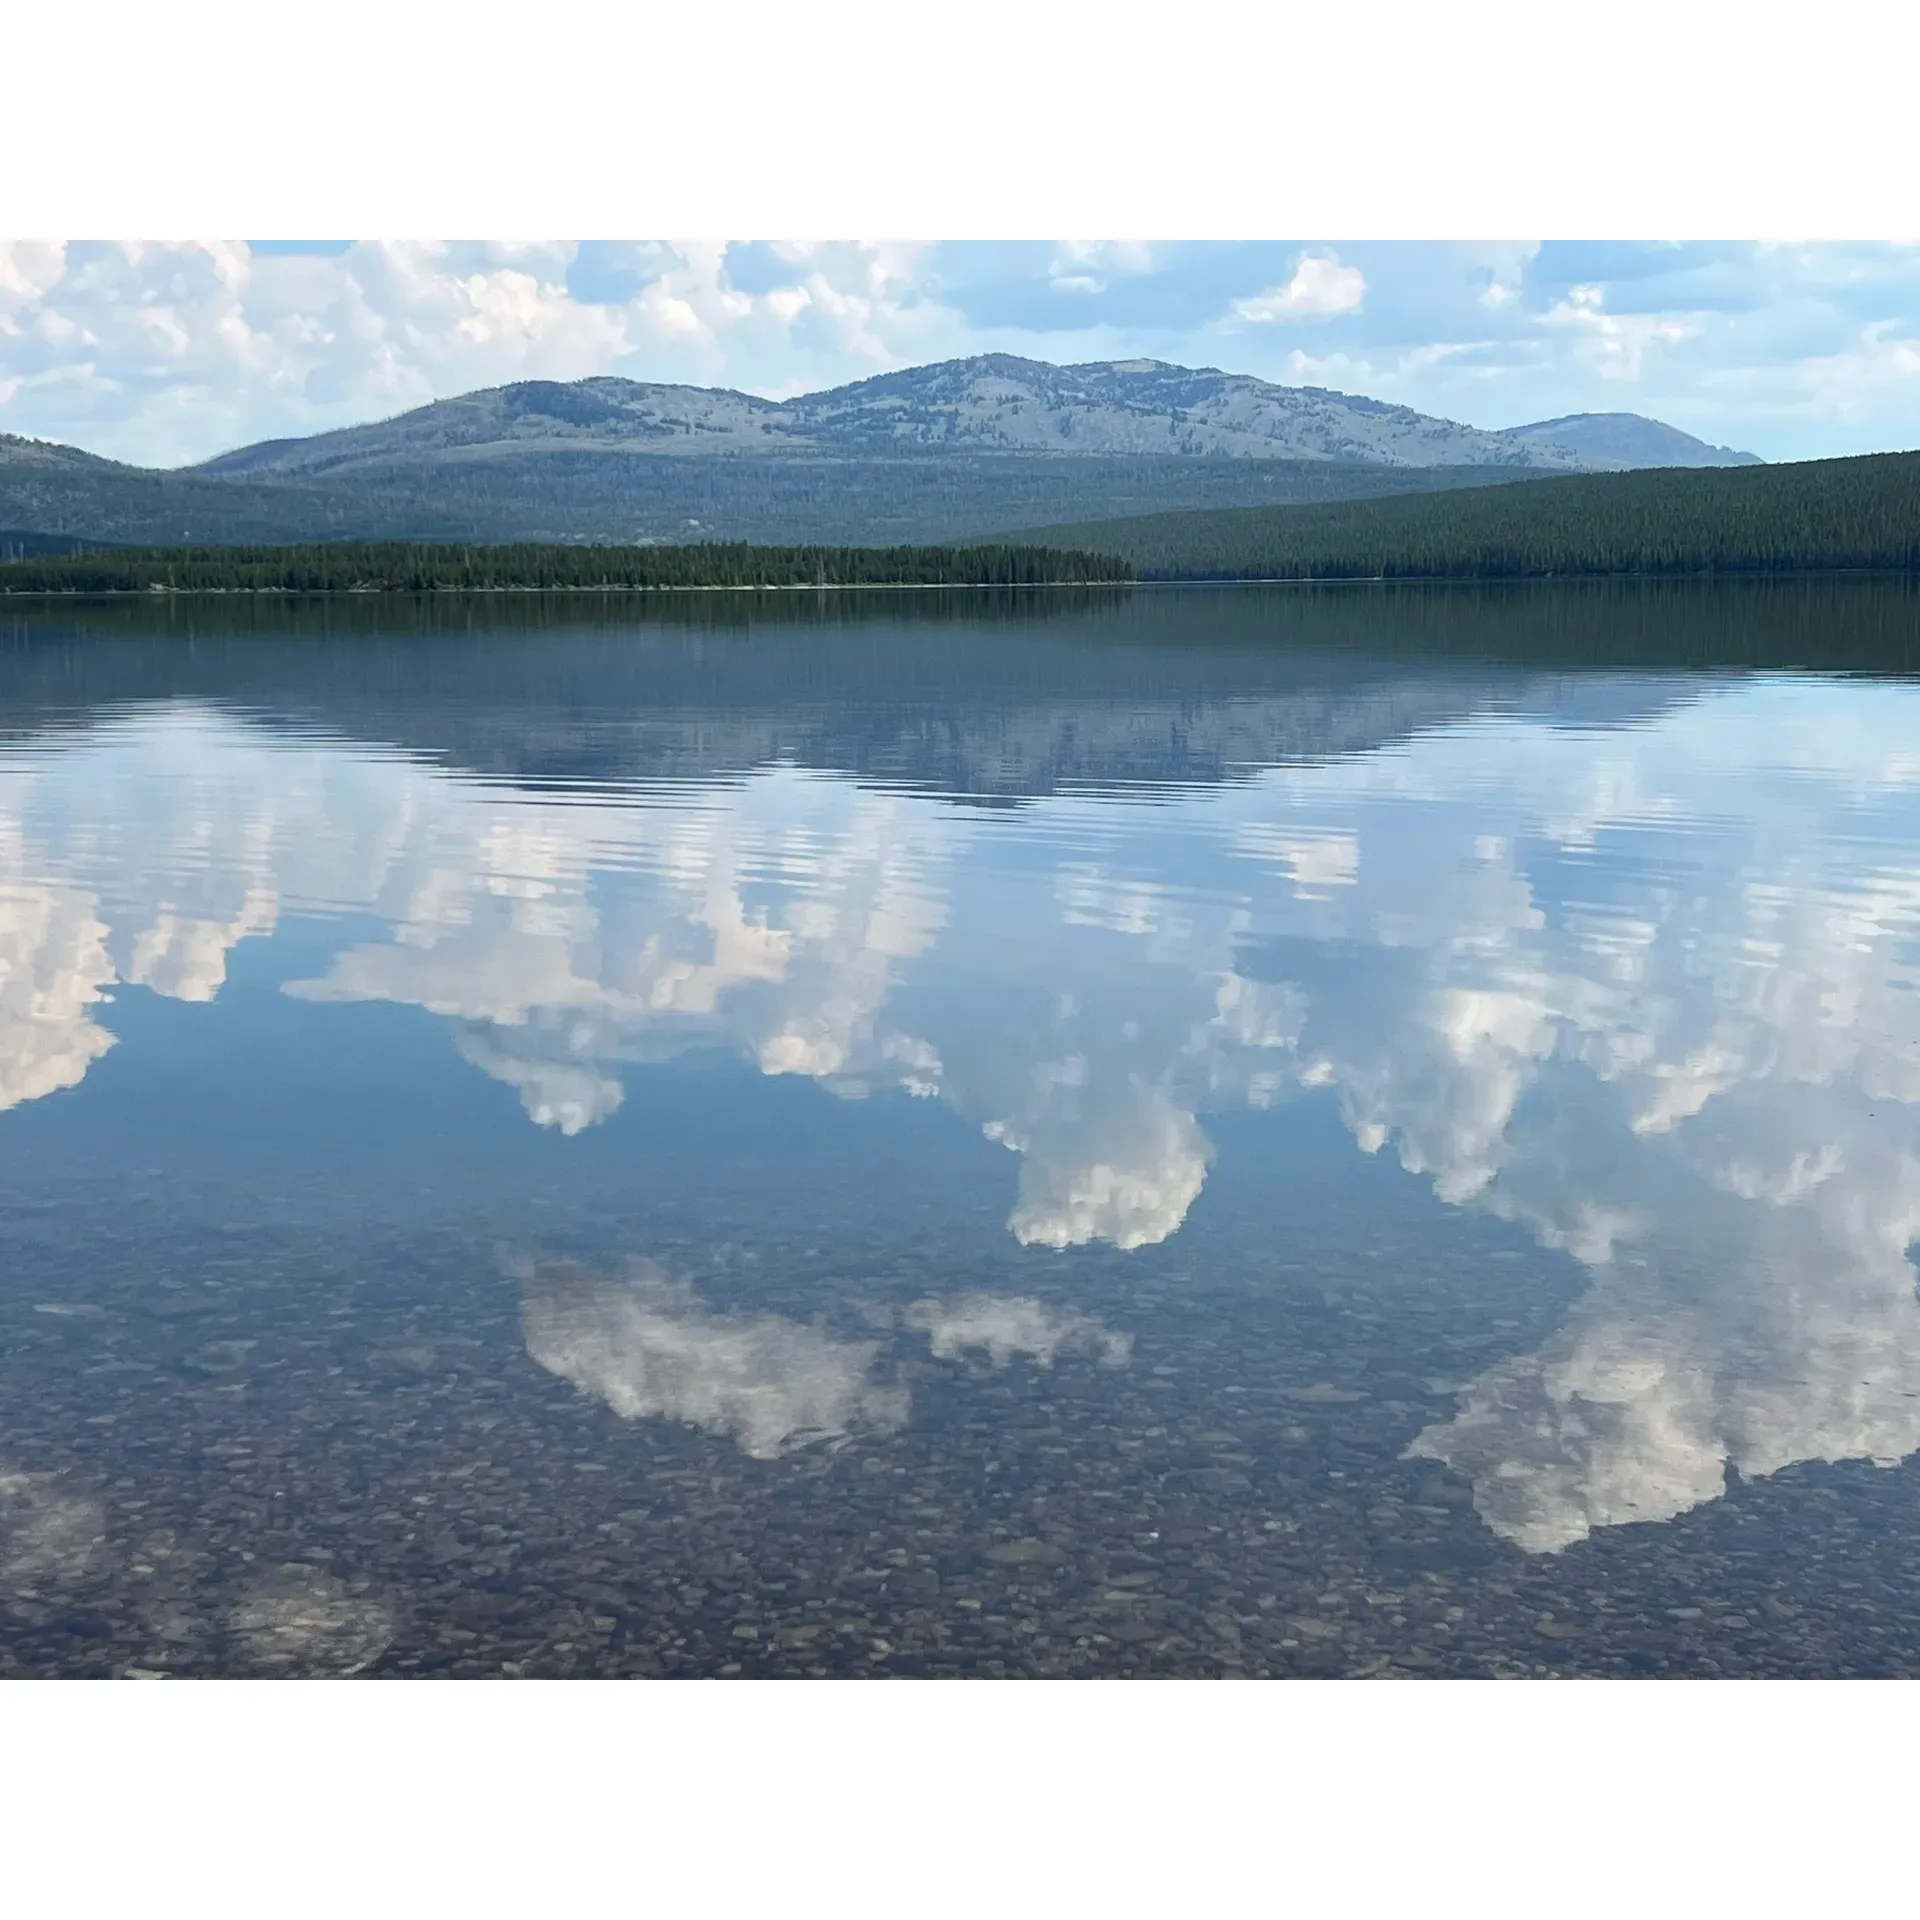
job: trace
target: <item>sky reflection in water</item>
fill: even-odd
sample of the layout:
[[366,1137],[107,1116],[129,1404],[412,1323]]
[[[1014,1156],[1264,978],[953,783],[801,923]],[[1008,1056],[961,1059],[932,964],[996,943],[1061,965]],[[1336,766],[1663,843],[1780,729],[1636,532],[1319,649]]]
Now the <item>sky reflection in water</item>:
[[[131,990],[218,1011],[246,950],[286,949],[273,980],[280,1005],[407,1008],[468,1065],[474,1103],[514,1102],[522,1128],[578,1141],[656,1096],[659,1064],[731,1061],[850,1100],[929,1102],[1004,1151],[1004,1231],[1028,1249],[1160,1248],[1204,1205],[1225,1118],[1295,1107],[1418,1177],[1441,1207],[1495,1215],[1583,1271],[1577,1300],[1544,1343],[1485,1368],[1411,1444],[1466,1477],[1483,1522],[1526,1552],[1553,1552],[1623,1522],[1667,1520],[1797,1461],[1900,1461],[1920,1448],[1920,1311],[1908,1249],[1920,1231],[1920,693],[1905,683],[1807,675],[1543,671],[1380,657],[1281,687],[1227,683],[1211,703],[1121,696],[1104,718],[1119,773],[1103,772],[1088,711],[1075,764],[1047,704],[970,716],[1000,766],[1067,765],[1023,791],[956,792],[951,729],[929,780],[906,747],[879,775],[718,742],[715,766],[656,777],[643,761],[597,778],[475,768],[442,744],[368,735],[200,690],[35,710],[0,747],[0,1131],[56,1099],[107,1102]],[[897,1431],[913,1416],[911,1384],[873,1372],[874,1344],[780,1313],[722,1311],[636,1249],[625,1273],[518,1256],[528,1354],[627,1421],[663,1417],[730,1440],[755,1460]],[[1097,1297],[1076,1310],[966,1289],[932,1292],[905,1320],[928,1357],[1127,1368],[1131,1345]],[[10,1571],[86,1552],[84,1519],[15,1472]],[[1304,1194],[1275,1165],[1269,1233],[1278,1259]],[[269,1651],[300,1608],[264,1589],[245,1604]],[[187,1069],[172,1084],[185,1127],[223,1094]],[[679,732],[679,755],[713,714],[633,714],[633,727]],[[1223,744],[1216,778],[1189,777],[1209,727]],[[531,715],[527,731],[568,739],[567,715]],[[598,739],[626,710],[573,729]],[[348,1077],[359,1030],[339,1027]]]

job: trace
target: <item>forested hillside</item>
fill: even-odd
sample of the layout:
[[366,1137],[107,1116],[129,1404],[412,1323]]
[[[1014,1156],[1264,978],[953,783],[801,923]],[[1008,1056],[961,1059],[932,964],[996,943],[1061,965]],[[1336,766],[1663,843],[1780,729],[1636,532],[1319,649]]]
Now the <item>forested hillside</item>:
[[1128,563],[1106,556],[1021,546],[850,548],[707,545],[637,548],[431,543],[339,544],[298,547],[196,547],[77,553],[0,563],[0,595],[203,592],[563,591],[944,585],[960,586],[1122,583],[1133,577]]
[[1033,529],[1023,539],[1117,554],[1150,579],[1528,578],[1555,575],[1751,574],[1845,569],[1920,571],[1920,454],[1909,453],[1771,466],[1545,477],[1510,487],[1467,489],[1443,495],[1276,508],[1180,513]]
[[1181,509],[1320,501],[1523,480],[1529,468],[1486,466],[1397,467],[1349,462],[980,453],[835,457],[786,453],[694,459],[620,449],[530,448],[419,462],[369,461],[344,474],[155,472],[100,461],[25,459],[0,439],[0,526],[116,544],[426,540],[635,544],[721,540],[773,544],[951,543],[991,537],[1027,522],[1109,518]]
[[0,562],[43,556],[68,554],[84,549],[91,543],[72,536],[0,528]]

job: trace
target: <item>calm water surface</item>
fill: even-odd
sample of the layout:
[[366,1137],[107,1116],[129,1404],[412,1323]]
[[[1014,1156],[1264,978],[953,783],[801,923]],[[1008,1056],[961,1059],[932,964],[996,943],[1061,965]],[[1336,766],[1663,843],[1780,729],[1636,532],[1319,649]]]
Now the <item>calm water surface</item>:
[[1920,695],[1915,594],[1865,584],[1772,590],[1240,593],[742,605],[70,608],[0,614],[0,1671],[14,1674],[1057,1675],[1915,1674],[1920,1664]]

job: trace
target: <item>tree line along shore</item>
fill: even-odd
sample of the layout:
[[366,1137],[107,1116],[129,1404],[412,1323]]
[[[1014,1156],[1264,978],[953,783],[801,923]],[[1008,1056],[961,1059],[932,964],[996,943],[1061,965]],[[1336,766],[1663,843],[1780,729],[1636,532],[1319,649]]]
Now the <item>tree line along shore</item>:
[[1135,577],[1130,563],[1111,555],[1010,544],[890,547],[760,547],[737,544],[631,547],[548,544],[478,545],[424,542],[113,549],[36,556],[0,565],[0,594],[243,593],[746,590],[940,586],[991,587],[1125,584]]
[[750,590],[829,588],[1113,586],[1156,581],[1516,580],[1578,576],[1735,576],[1846,571],[1920,573],[1920,454],[1890,454],[1777,466],[1655,470],[1570,476],[1337,503],[1188,511],[1026,530],[982,543],[894,546],[479,544],[429,541],[113,548],[34,554],[0,564],[0,594]]

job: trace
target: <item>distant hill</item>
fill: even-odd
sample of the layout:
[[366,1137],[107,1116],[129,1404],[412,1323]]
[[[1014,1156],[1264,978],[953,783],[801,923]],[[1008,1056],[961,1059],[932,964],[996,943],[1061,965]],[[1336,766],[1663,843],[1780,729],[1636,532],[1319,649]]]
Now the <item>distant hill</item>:
[[59,536],[81,545],[331,539],[371,533],[381,526],[379,503],[295,486],[252,488],[184,473],[143,469],[103,460],[74,448],[0,437],[0,524],[38,536]]
[[1020,538],[1040,544],[1111,553],[1132,563],[1144,579],[1505,579],[1554,575],[1764,573],[1860,569],[1920,572],[1920,452],[1707,470],[1675,469],[1538,478],[1523,486],[1465,489],[1439,495],[1281,508],[1181,513],[1023,530]]
[[1063,367],[1000,354],[899,371],[793,400],[605,377],[569,383],[521,382],[437,402],[383,422],[239,448],[193,468],[162,472],[123,465],[70,448],[0,436],[0,525],[122,544],[397,539],[614,543],[896,544],[965,541],[1012,527],[1168,511],[1341,500],[1484,484],[1624,464],[1621,422],[1633,423],[1666,464],[1674,443],[1705,444],[1632,416],[1573,416],[1565,444],[1541,425],[1492,433],[1358,396],[1143,360]]
[[1570,415],[1504,430],[1500,437],[1519,444],[1548,444],[1575,452],[1583,465],[1595,469],[1642,469],[1672,467],[1714,467],[1764,464],[1757,455],[1711,444],[1661,422],[1631,413],[1593,413]]
[[134,472],[141,471],[61,443],[0,433],[0,466],[16,471],[38,470],[53,472]]

